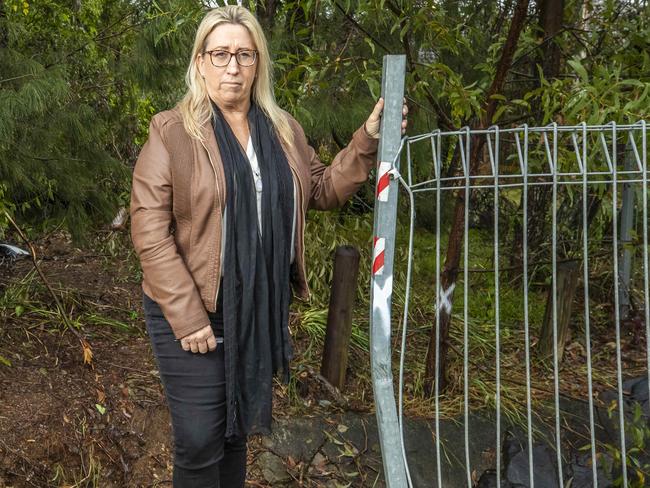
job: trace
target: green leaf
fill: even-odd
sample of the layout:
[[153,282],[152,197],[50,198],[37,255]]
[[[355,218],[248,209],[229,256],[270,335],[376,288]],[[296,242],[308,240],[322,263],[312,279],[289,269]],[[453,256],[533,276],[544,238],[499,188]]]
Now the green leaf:
[[371,97],[374,99],[378,99],[380,95],[381,91],[381,87],[379,82],[376,79],[372,78],[368,78],[365,80],[368,86],[371,93]]
[[375,47],[374,43],[370,38],[366,37],[364,37],[364,41],[368,44],[371,50],[371,52],[374,56],[375,51]]
[[493,124],[497,122],[501,116],[508,107],[506,104],[503,104],[499,106],[495,112],[494,116],[492,118],[492,122]]
[[404,40],[403,39],[405,35],[411,28],[411,27],[408,22],[405,22],[405,23],[401,30],[400,31],[400,40]]
[[645,86],[645,83],[637,79],[628,79],[620,81],[621,86],[622,85],[627,85],[642,88]]
[[96,403],[98,404],[95,404],[96,409],[98,410],[101,415],[104,415],[106,411],[106,409],[103,405]]
[[573,60],[569,60],[568,63],[578,75],[583,82],[587,83],[589,80],[589,78],[586,70],[579,60],[575,59]]
[[514,188],[510,189],[505,189],[500,192],[502,197],[514,205],[514,206],[519,207],[521,202],[522,194],[521,189]]

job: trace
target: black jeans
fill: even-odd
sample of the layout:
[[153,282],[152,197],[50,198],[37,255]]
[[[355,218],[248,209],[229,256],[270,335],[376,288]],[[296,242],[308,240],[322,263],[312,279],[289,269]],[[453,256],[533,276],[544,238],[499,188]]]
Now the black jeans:
[[[157,303],[143,293],[143,300],[146,326],[157,363],[171,416],[174,441],[174,455],[173,488],[244,488],[246,473],[246,438],[225,441],[226,415],[226,404],[224,354],[223,343],[218,342],[216,350],[203,354],[183,350],[180,343],[176,341],[170,326]],[[223,318],[219,302],[216,314],[209,314],[212,327],[218,341],[223,341]]]

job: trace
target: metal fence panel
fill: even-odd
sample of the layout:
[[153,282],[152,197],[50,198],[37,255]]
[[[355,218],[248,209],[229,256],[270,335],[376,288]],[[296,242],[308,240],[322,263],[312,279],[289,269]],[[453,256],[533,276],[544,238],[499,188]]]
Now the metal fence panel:
[[[528,486],[535,486],[535,443],[543,438],[536,423],[550,426],[549,444],[553,445],[557,486],[563,487],[570,478],[571,467],[566,442],[568,421],[561,408],[561,400],[584,390],[578,399],[587,405],[584,440],[590,463],[592,487],[598,485],[604,450],[597,436],[596,413],[607,407],[598,396],[612,382],[618,429],[617,446],[621,459],[628,459],[625,377],[641,372],[632,360],[623,358],[622,324],[633,296],[645,336],[645,344],[624,340],[627,347],[635,347],[646,355],[642,374],[650,381],[650,297],[648,287],[648,206],[647,127],[644,121],[634,124],[521,126],[514,128],[492,127],[480,130],[437,131],[403,139],[407,179],[399,174],[399,154],[391,152],[377,178],[392,178],[391,185],[399,184],[408,196],[408,259],[398,265],[406,267],[404,308],[402,312],[397,414],[383,394],[392,394],[390,337],[393,270],[385,267],[379,279],[373,274],[372,335],[373,374],[386,478],[389,486],[413,486],[406,461],[402,423],[405,358],[414,266],[415,208],[435,204],[435,268],[430,302],[435,316],[435,362],[434,419],[436,479],[429,484],[443,487],[443,473],[448,463],[443,464],[444,450],[441,439],[440,347],[441,341],[454,339],[440,337],[440,311],[451,314],[456,282],[441,290],[442,242],[447,237],[442,214],[454,195],[465,197],[462,237],[462,314],[454,314],[454,320],[462,325],[462,410],[464,453],[464,477],[469,488],[477,479],[470,455],[473,381],[490,382],[494,407],[496,486],[501,486],[503,470],[504,402],[519,404],[526,437]],[[477,318],[472,317],[473,286],[471,273],[474,257],[472,219],[478,212],[477,196],[490,195],[492,222],[492,262],[489,309],[494,335],[492,366],[471,362],[471,343]],[[562,370],[560,332],[559,266],[569,258],[581,264],[582,310],[573,312],[570,319],[584,331],[578,345],[585,350],[576,371]],[[550,268],[550,326],[552,330],[552,391],[548,390],[542,358],[533,351],[534,324],[530,317],[532,306],[540,303],[537,283],[534,290],[530,280],[539,280],[540,268]],[[520,267],[521,299],[515,325],[503,322],[502,294],[505,242],[521,248]],[[387,200],[381,200],[378,186],[375,227],[385,249],[391,248],[391,267],[395,240],[397,195],[392,185]],[[594,324],[603,335],[602,291],[594,289],[609,281],[613,292],[611,312],[614,359],[610,365],[601,349],[594,359]],[[504,213],[513,211],[513,200],[521,214],[521,233],[508,242],[502,226]],[[537,218],[550,212],[550,235],[540,240],[537,229],[529,228],[533,203]],[[504,363],[512,353],[513,334],[523,342],[523,365]],[[482,144],[480,172],[470,175],[472,144]],[[594,233],[594,205],[598,206],[609,228]],[[523,369],[522,394],[509,390],[514,372]],[[620,470],[620,484],[626,488],[631,482],[627,469]],[[428,174],[422,170],[425,154],[431,155]],[[550,419],[533,404],[551,407]],[[394,421],[398,421],[401,442],[396,442]],[[535,262],[531,263],[531,240],[535,240]],[[540,194],[549,196],[549,202],[536,201]],[[403,457],[399,460],[394,448],[400,448]],[[634,257],[636,267],[624,263]],[[623,274],[619,268],[619,259],[624,259]],[[388,227],[384,221],[387,214],[392,216]],[[540,266],[539,256],[549,259]],[[620,204],[623,223],[619,229]]]

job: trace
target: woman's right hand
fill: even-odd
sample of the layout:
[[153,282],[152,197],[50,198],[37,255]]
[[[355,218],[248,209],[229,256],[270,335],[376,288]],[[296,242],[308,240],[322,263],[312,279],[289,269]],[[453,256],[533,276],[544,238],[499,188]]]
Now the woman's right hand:
[[215,351],[217,344],[211,325],[208,325],[180,339],[182,348],[186,351],[190,351],[194,353],[201,352],[203,355],[209,351]]

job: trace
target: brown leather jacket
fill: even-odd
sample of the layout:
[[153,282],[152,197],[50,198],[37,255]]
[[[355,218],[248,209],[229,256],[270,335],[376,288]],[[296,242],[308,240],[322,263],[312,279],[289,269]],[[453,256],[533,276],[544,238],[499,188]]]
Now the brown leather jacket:
[[[221,266],[221,238],[223,209],[226,201],[224,173],[216,140],[210,123],[203,127],[203,141],[191,138],[184,129],[180,112],[175,109],[157,114],[151,120],[149,136],[138,157],[133,176],[130,210],[132,240],[143,270],[143,291],[159,304],[177,340],[210,324],[207,312],[215,312]],[[377,140],[367,136],[363,127],[356,131],[349,145],[337,154],[330,166],[322,164],[313,148],[308,143],[303,130],[296,120],[288,116],[295,136],[293,146],[283,145],[298,190],[295,248],[296,273],[293,282],[295,294],[305,299],[309,294],[305,273],[304,250],[305,215],[308,208],[329,209],[343,205],[367,179],[376,157]]]

